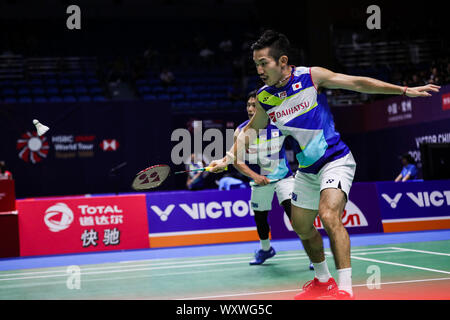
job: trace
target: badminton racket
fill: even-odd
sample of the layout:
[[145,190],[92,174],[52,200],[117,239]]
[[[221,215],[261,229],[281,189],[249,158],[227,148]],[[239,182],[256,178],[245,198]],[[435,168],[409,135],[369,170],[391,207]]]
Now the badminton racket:
[[[170,175],[171,169],[168,165],[161,164],[157,165],[151,166],[137,173],[132,183],[132,188],[135,190],[145,190],[155,188],[161,185],[168,177]],[[210,171],[211,167],[205,167],[196,169],[181,171],[174,172],[173,174],[179,174],[191,172]]]

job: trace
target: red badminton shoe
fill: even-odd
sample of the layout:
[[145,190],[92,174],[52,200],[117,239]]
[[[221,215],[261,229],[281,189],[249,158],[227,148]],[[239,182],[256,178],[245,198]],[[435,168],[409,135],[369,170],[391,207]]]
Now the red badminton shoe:
[[318,300],[355,300],[355,297],[348,292],[343,290],[338,290],[330,295],[328,295],[319,297]]
[[302,292],[298,293],[294,298],[296,300],[313,300],[321,298],[319,297],[331,296],[335,295],[339,290],[335,281],[332,277],[325,283],[321,282],[316,278],[312,279],[314,280],[307,282],[304,286],[303,284]]

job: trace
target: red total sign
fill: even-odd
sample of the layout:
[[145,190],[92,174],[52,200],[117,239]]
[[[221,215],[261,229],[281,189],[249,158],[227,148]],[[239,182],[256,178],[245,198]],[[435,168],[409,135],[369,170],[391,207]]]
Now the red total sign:
[[140,249],[149,247],[146,205],[145,195],[129,195],[127,196],[80,197],[70,197],[38,199],[18,200],[17,207],[19,214],[20,248],[21,256],[57,254],[128,249]]

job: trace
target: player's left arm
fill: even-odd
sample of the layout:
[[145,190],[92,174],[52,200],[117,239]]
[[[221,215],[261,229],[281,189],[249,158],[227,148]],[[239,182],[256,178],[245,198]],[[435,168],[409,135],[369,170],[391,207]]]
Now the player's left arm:
[[402,180],[402,182],[404,182],[410,179],[411,176],[409,172],[407,175],[406,173],[406,175]]
[[260,102],[256,101],[256,111],[252,118],[246,126],[241,130],[236,139],[236,140],[231,148],[223,159],[217,160],[212,161],[208,166],[211,172],[217,173],[222,171],[226,168],[228,164],[240,163],[244,163],[243,158],[245,152],[248,148],[250,144],[250,141],[254,141],[256,138],[260,129],[266,128],[269,118],[265,111],[259,103]]
[[400,86],[381,81],[373,78],[360,76],[353,76],[340,73],[336,73],[321,67],[311,67],[311,78],[317,88],[322,87],[332,89],[341,89],[350,90],[363,93],[376,94],[396,94],[401,95],[403,94],[409,97],[427,97],[432,95],[428,91],[439,92],[440,86],[430,84],[423,86],[414,87]]

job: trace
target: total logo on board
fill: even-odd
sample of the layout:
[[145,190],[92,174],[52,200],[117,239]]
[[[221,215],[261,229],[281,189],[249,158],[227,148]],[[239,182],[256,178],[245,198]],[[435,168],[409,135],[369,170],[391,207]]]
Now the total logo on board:
[[[99,205],[95,206],[85,205],[77,205],[77,211],[79,214],[78,220],[81,226],[110,225],[123,224],[123,210],[117,205]],[[73,210],[65,203],[59,202],[51,206],[45,211],[44,218],[44,222],[51,232],[59,232],[68,229],[76,219]]]
[[45,211],[44,222],[51,232],[58,232],[66,229],[70,227],[70,226],[74,220],[74,215],[72,210],[64,203],[57,203],[50,207]]

